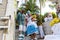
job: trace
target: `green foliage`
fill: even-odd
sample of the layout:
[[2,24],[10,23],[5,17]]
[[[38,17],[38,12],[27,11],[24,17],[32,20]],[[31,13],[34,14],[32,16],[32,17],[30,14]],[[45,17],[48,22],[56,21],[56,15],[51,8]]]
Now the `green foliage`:
[[32,13],[36,13],[39,12],[39,9],[35,2],[36,2],[36,0],[32,1],[34,0],[30,0],[26,3],[21,5],[23,6],[21,7],[20,8],[24,7],[23,8],[25,9],[25,14],[28,10]]
[[44,17],[47,17],[48,15],[47,11],[44,15]]
[[[44,18],[49,15],[48,14],[47,12],[43,15],[39,14],[41,15],[37,17],[38,21],[38,25],[41,25],[39,24],[44,22]],[[52,14],[53,18],[56,18],[57,16],[55,12],[50,13]]]
[[44,21],[44,15],[40,15],[40,19],[43,24]]
[[56,13],[52,12],[53,19],[54,18],[58,17],[57,16]]
[[40,14],[41,15],[37,16],[37,24],[38,26],[42,24],[44,21],[44,16]]
[[52,9],[54,9],[56,6],[56,4],[51,4],[48,6]]
[[46,0],[38,0],[42,3],[40,3],[41,6],[45,6],[45,4]]

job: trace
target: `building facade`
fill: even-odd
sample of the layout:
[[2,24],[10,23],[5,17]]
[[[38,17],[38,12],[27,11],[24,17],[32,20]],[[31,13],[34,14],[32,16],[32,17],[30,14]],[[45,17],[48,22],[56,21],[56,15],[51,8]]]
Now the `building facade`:
[[[9,26],[7,27],[7,31],[3,30],[3,29],[6,29],[6,27],[1,27],[1,25],[0,25],[0,29],[2,29],[2,30],[0,30],[0,31],[2,35],[0,35],[0,40],[15,40],[15,13],[16,13],[16,9],[17,9],[16,6],[18,5],[16,4],[16,0],[0,0],[0,17],[2,17],[3,16],[4,18],[3,19],[6,17],[6,18],[11,17],[9,19],[10,20]],[[0,24],[2,24],[1,22]],[[7,32],[7,33],[4,33]],[[3,29],[2,29],[3,28]]]
[[4,16],[6,13],[7,1],[8,0],[1,0],[0,3],[0,16]]

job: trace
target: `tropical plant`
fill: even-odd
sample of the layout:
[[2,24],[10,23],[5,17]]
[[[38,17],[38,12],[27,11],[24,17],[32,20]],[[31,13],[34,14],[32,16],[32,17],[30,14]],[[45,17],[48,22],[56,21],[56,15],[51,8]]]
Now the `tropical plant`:
[[[40,14],[41,16],[42,11],[41,13],[42,8],[45,4],[45,1],[47,0],[39,0],[40,4]],[[43,18],[42,17],[42,16],[39,17]],[[41,21],[42,23],[42,18]]]
[[40,12],[39,11],[39,9],[35,2],[37,1],[35,0],[31,0],[27,1],[27,3],[23,4],[22,3],[22,7],[19,8],[22,8],[23,7],[25,10],[26,13],[28,10],[32,13]]
[[46,0],[39,0],[40,4],[40,15],[41,13],[42,7],[46,6],[45,5]]
[[46,1],[47,0],[39,0],[41,6],[44,6]]
[[48,16],[48,12],[46,12],[45,14],[44,12],[44,17],[47,17]]
[[40,19],[42,22],[43,24],[44,20],[44,15],[40,15]]
[[28,0],[25,0],[25,4],[27,1]]
[[53,19],[54,18],[58,17],[56,16],[58,15],[54,12],[52,12]]
[[37,25],[40,26],[44,21],[44,16],[43,15],[39,15],[38,17],[37,15]]

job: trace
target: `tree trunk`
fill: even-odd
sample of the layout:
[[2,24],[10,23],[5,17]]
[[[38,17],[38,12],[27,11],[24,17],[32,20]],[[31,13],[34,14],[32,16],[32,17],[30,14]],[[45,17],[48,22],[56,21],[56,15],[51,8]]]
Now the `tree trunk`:
[[27,0],[25,0],[25,3],[27,3]]
[[41,13],[41,9],[42,9],[41,5],[41,1],[39,0],[40,4],[40,15]]
[[40,19],[42,24],[42,18],[41,20],[42,16],[41,17],[42,9],[42,5],[41,0],[39,0],[40,4]]

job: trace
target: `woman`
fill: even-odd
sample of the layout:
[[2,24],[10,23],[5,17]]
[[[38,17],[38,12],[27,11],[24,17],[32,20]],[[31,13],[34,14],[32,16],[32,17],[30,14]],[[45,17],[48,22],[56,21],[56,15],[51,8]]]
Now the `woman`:
[[53,35],[60,35],[60,18],[55,18],[51,21],[50,25],[52,26],[51,30],[52,28]]
[[38,29],[37,28],[37,24],[35,23],[36,19],[37,18],[32,17],[31,20],[33,21],[28,22],[27,27],[27,32],[26,30],[28,37],[29,35],[32,40],[37,40],[36,36]]

